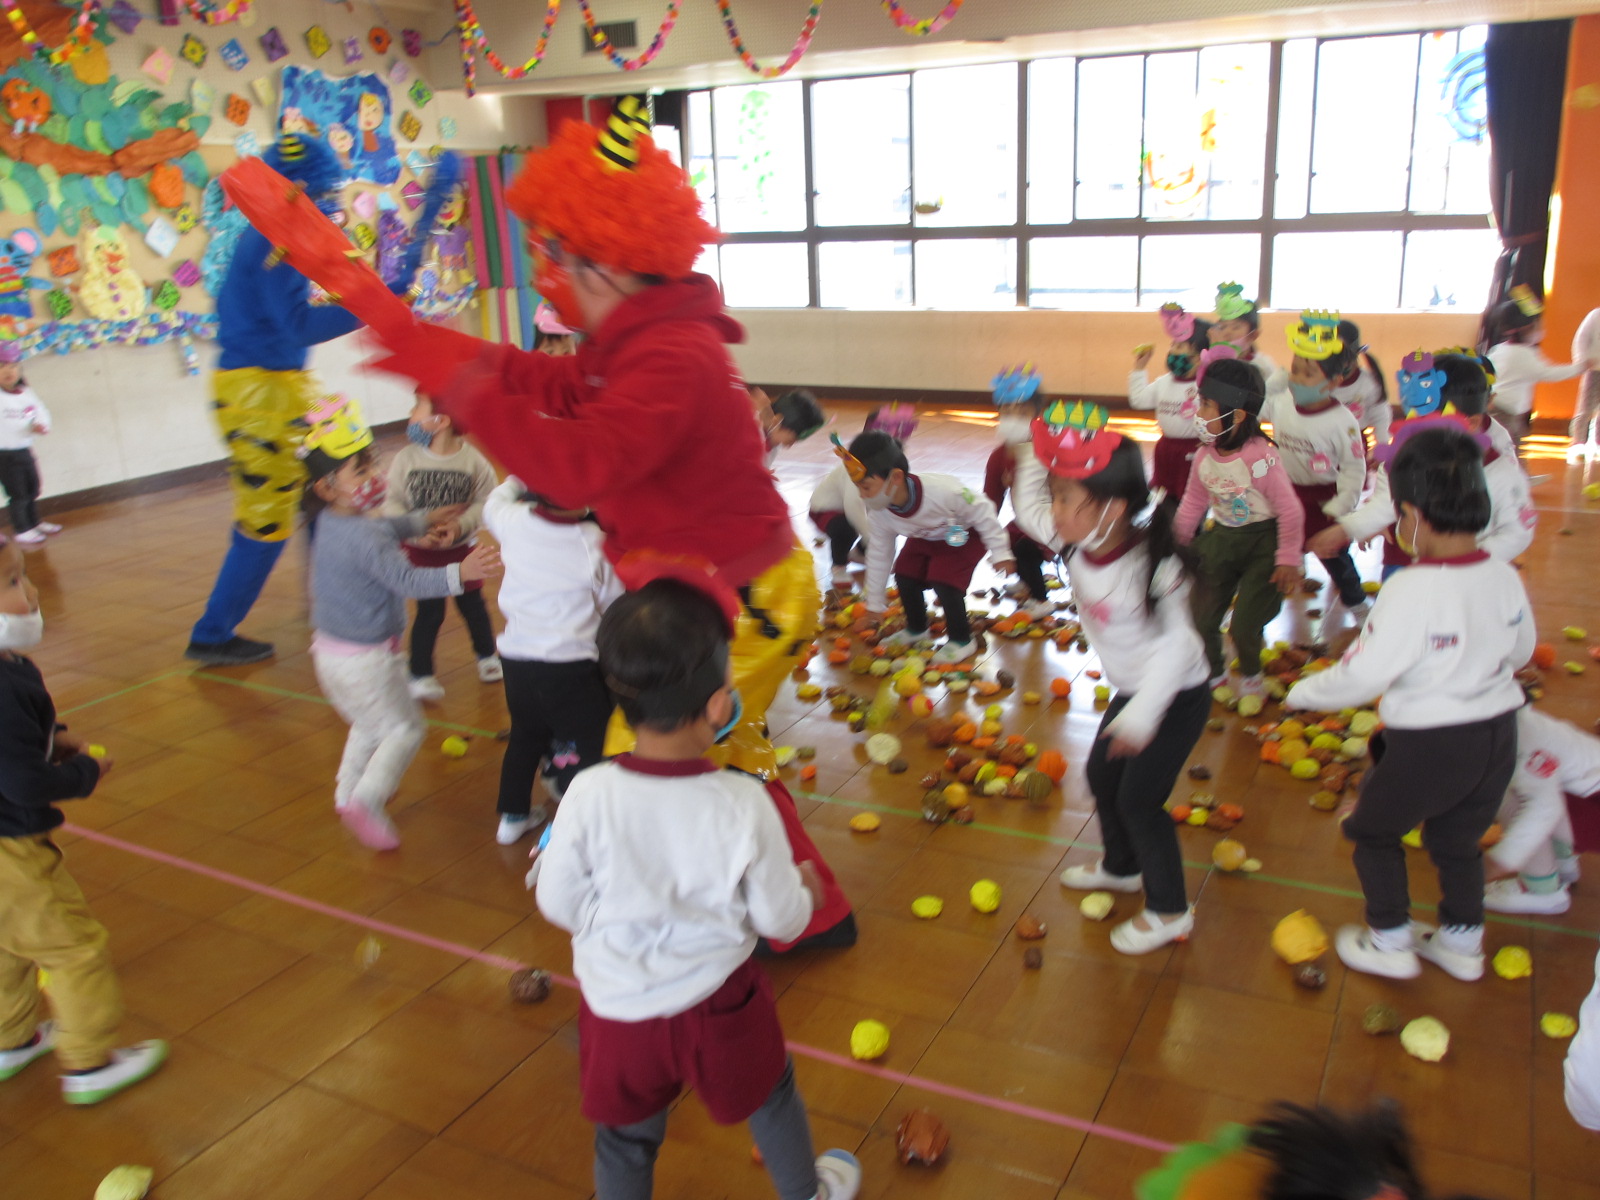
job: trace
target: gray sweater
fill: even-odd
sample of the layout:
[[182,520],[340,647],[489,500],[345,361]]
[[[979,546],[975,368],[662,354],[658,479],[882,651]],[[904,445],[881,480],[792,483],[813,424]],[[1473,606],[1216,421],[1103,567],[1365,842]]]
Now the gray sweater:
[[326,511],[316,519],[312,556],[313,626],[319,632],[349,642],[374,645],[402,636],[406,627],[406,598],[441,598],[462,593],[459,563],[437,568],[412,567],[400,546],[401,541],[419,536],[426,530],[426,513],[421,511],[398,517],[341,516]]

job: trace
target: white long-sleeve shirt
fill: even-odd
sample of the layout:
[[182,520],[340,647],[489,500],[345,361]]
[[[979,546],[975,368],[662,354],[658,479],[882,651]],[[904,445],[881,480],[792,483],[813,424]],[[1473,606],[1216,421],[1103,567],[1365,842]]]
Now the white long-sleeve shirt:
[[944,542],[948,531],[958,528],[981,538],[993,563],[1013,558],[1008,539],[988,498],[951,476],[940,474],[907,475],[913,494],[907,510],[868,509],[869,527],[865,583],[863,593],[868,609],[880,612],[887,608],[887,589],[899,536]]
[[480,451],[464,442],[451,454],[439,454],[429,448],[410,443],[395,452],[388,474],[388,490],[384,514],[395,516],[459,504],[469,506],[460,518],[461,542],[469,541],[481,523],[483,503],[499,481],[494,468]]
[[[1500,562],[1510,562],[1525,551],[1532,542],[1537,525],[1537,511],[1533,505],[1527,477],[1517,462],[1509,434],[1494,420],[1484,422],[1491,445],[1483,468],[1491,505],[1490,522],[1477,537],[1478,546]],[[1372,490],[1367,499],[1354,510],[1337,521],[1353,544],[1381,535],[1398,518],[1391,494],[1387,468],[1379,465],[1372,474]]]
[[1364,362],[1358,362],[1357,378],[1350,383],[1336,386],[1331,394],[1351,411],[1356,418],[1361,429],[1372,429],[1375,443],[1379,445],[1387,444],[1391,438],[1392,411],[1381,381],[1373,370]]
[[815,486],[807,508],[810,513],[843,512],[858,537],[865,538],[868,532],[868,512],[855,485],[851,480],[843,463],[839,463]]
[[1600,739],[1527,705],[1518,714],[1518,765],[1508,792],[1515,804],[1514,813],[1504,826],[1503,836],[1488,854],[1497,866],[1506,871],[1517,871],[1562,828],[1567,814],[1565,795],[1587,796],[1600,792]]
[[48,432],[51,422],[49,411],[33,390],[25,385],[15,392],[0,390],[0,450],[19,450],[32,448],[37,428]]
[[1128,396],[1130,406],[1135,409],[1155,411],[1157,423],[1162,436],[1192,439],[1197,436],[1195,418],[1198,408],[1198,384],[1193,380],[1178,380],[1169,371],[1152,380],[1146,368],[1136,368],[1129,373]]
[[483,525],[499,543],[504,571],[497,602],[506,624],[496,643],[501,656],[518,661],[573,662],[597,659],[596,637],[602,614],[623,590],[603,552],[603,535],[594,521],[566,519],[524,499],[524,485],[513,476],[492,491],[483,506]]
[[1570,1043],[1564,1063],[1566,1105],[1575,1121],[1585,1129],[1600,1131],[1600,955],[1596,956],[1596,983],[1581,1006],[1578,1017],[1579,1030]]
[[1276,393],[1268,398],[1262,415],[1272,426],[1273,439],[1278,445],[1281,460],[1292,484],[1303,487],[1336,485],[1336,495],[1322,506],[1323,512],[1335,519],[1352,511],[1359,502],[1366,474],[1365,449],[1356,415],[1340,403],[1318,412],[1308,413],[1296,407],[1290,395]]
[[794,940],[807,926],[813,909],[773,802],[759,782],[741,773],[718,770],[708,761],[662,762],[626,755],[579,773],[557,809],[537,884],[537,905],[547,920],[572,934],[574,971],[588,1007],[604,1019],[633,1022],[679,1014],[709,997],[752,955],[758,935],[777,941]]
[[1247,361],[1258,369],[1262,376],[1266,391],[1269,397],[1275,393],[1287,396],[1289,392],[1289,373],[1267,354],[1257,350]]
[[1542,382],[1553,382],[1571,378],[1580,373],[1580,363],[1552,364],[1536,346],[1508,342],[1493,346],[1488,355],[1496,374],[1492,401],[1495,407],[1506,413],[1521,415],[1532,411],[1535,384]]
[[1190,583],[1175,558],[1159,563],[1148,592],[1158,600],[1152,614],[1145,605],[1148,553],[1143,541],[1130,540],[1103,558],[1081,550],[1068,558],[1069,574],[1084,634],[1099,656],[1107,682],[1132,698],[1106,731],[1142,746],[1148,744],[1177,693],[1207,681],[1208,668],[1202,641],[1195,628],[1190,607]]
[[1455,561],[1423,560],[1393,575],[1383,587],[1360,635],[1337,665],[1302,679],[1285,697],[1284,707],[1315,711],[1333,711],[1364,705],[1381,696],[1380,715],[1394,729],[1428,729],[1486,720],[1522,707],[1525,698],[1513,674],[1528,662],[1535,645],[1534,623],[1525,589],[1515,569],[1480,550]]
[[1047,469],[1032,448],[1018,446],[1014,455],[1014,470],[1010,496],[1015,523],[1028,537],[1058,556],[1063,548],[1063,542],[1055,528]]

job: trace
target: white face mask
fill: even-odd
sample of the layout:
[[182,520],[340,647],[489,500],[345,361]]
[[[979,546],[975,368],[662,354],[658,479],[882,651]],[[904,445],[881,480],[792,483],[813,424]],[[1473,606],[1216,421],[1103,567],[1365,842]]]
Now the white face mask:
[[1528,334],[1524,340],[1526,345],[1538,345],[1544,340],[1545,330],[1541,328]]
[[1004,444],[1014,444],[1031,440],[1031,418],[1019,415],[1001,415],[998,420],[996,432],[998,441]]
[[862,504],[869,510],[883,510],[890,507],[891,501],[887,485],[875,495],[868,497],[863,495]]
[[1220,430],[1212,430],[1211,425],[1215,423],[1220,424],[1226,420],[1225,415],[1220,415],[1209,421],[1197,415],[1194,419],[1198,439],[1204,444],[1209,445],[1215,443],[1221,432]]
[[35,648],[42,639],[44,627],[42,611],[36,611],[26,615],[0,614],[0,651],[21,651]]
[[1098,551],[1108,538],[1115,521],[1109,518],[1110,500],[1106,500],[1103,505],[1094,530],[1084,539],[1078,543],[1078,548],[1086,552],[1091,553]]

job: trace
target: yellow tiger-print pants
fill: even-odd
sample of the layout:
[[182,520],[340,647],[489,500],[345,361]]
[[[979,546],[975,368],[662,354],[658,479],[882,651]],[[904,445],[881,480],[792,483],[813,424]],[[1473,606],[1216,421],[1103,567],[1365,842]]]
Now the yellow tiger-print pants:
[[228,449],[235,522],[241,534],[264,543],[287,540],[294,531],[305,481],[305,469],[297,454],[307,432],[306,415],[326,392],[312,372],[240,368],[216,371],[213,377],[213,404],[215,420]]

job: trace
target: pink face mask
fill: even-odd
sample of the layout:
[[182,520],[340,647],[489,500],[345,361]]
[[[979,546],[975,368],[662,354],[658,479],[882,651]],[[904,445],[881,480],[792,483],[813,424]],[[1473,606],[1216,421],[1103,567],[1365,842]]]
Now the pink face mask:
[[350,502],[358,512],[368,512],[382,505],[387,495],[387,479],[379,474],[370,477],[351,493]]

